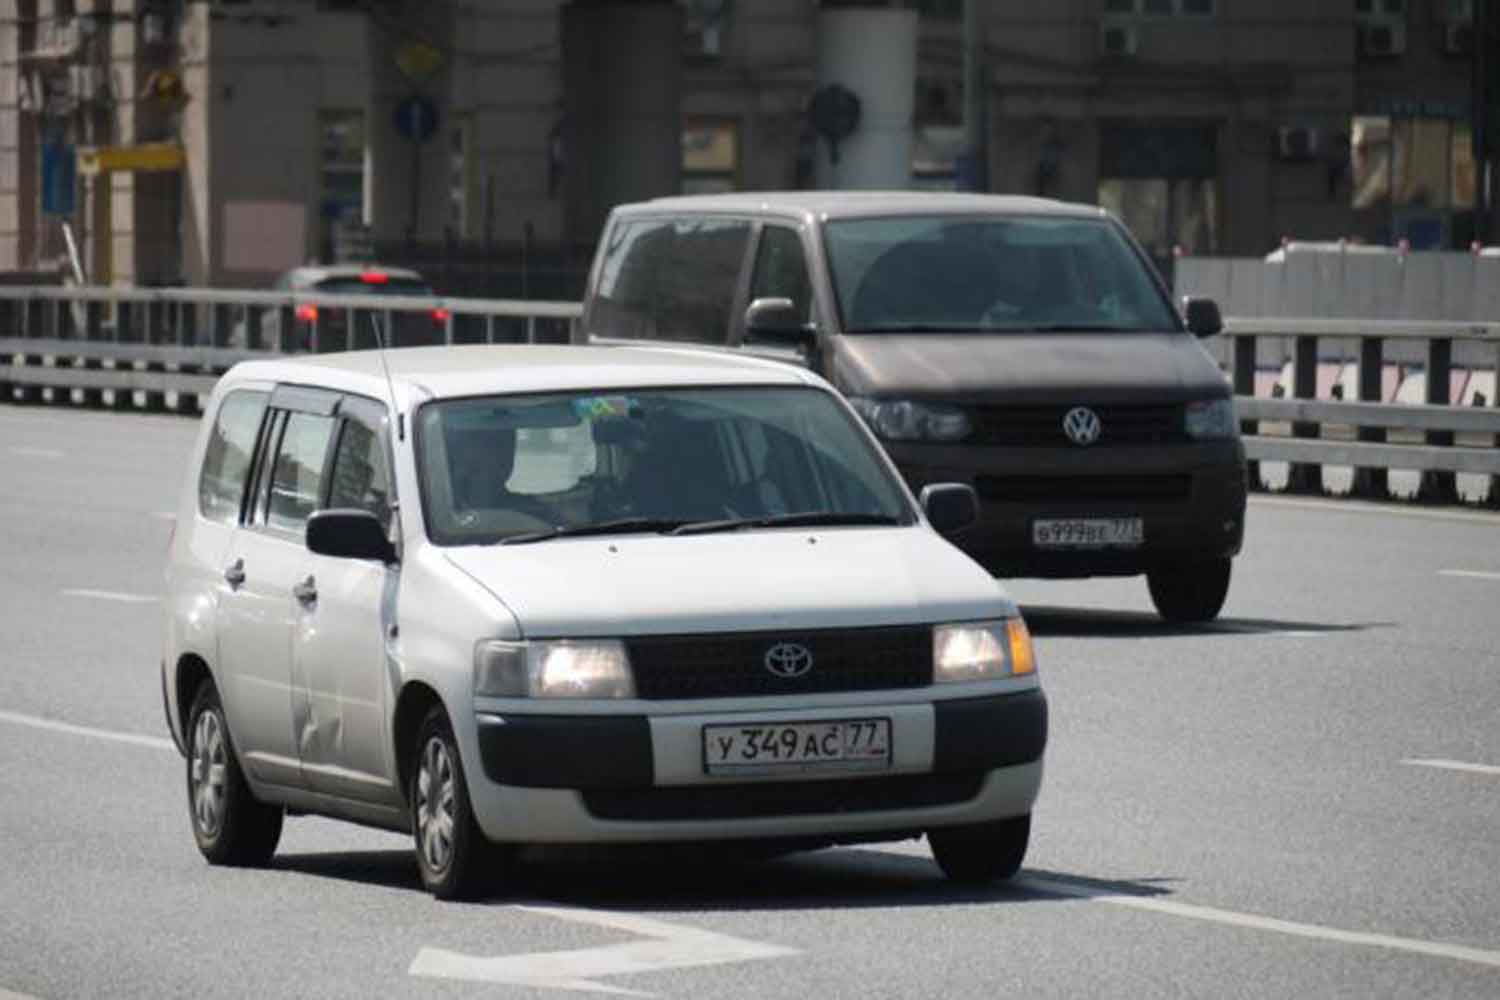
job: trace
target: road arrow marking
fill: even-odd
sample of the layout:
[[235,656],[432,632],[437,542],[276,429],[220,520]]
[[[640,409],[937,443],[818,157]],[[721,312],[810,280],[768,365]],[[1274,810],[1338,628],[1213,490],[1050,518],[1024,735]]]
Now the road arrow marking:
[[635,915],[587,909],[525,905],[513,907],[529,913],[639,934],[648,940],[569,951],[490,957],[479,957],[428,947],[421,949],[408,970],[410,975],[524,986],[647,997],[655,994],[596,982],[598,977],[663,971],[790,956],[801,953],[797,949],[754,942],[696,928],[667,923]]

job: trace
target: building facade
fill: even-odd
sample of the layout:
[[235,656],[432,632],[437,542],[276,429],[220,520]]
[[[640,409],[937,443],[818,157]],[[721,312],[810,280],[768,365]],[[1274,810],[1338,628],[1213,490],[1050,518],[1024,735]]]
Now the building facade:
[[[0,0],[0,272],[76,272],[92,282],[264,286],[288,266],[404,246],[590,246],[610,203],[682,191],[793,188],[828,183],[836,146],[856,157],[869,130],[897,128],[909,148],[892,186],[971,187],[1102,203],[1121,215],[1153,253],[1263,254],[1284,238],[1408,239],[1415,248],[1467,246],[1486,179],[1471,154],[1476,62],[1475,0],[978,0],[966,24],[963,0],[880,5],[784,0]],[[858,34],[827,14],[877,6],[910,10],[902,38]],[[889,66],[901,65],[895,111],[867,92],[860,116],[830,97],[866,89]],[[828,78],[863,47],[882,56],[866,81]],[[979,92],[964,99],[966,56]]]

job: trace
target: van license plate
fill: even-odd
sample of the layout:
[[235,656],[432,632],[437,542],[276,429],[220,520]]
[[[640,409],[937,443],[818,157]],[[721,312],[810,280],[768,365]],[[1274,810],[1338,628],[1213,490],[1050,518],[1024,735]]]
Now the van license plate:
[[1033,544],[1039,548],[1081,548],[1138,547],[1144,543],[1144,527],[1142,518],[1111,518],[1091,519],[1070,518],[1066,519],[1036,519],[1032,525]]
[[707,774],[747,774],[818,770],[860,770],[889,768],[891,761],[891,726],[888,717],[805,723],[757,723],[704,726],[702,733],[704,767]]

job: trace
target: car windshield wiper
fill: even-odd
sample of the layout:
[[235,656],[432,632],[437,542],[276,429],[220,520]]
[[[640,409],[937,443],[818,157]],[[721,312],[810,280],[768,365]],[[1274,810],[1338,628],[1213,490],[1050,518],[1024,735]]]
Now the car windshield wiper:
[[839,525],[897,525],[903,523],[901,519],[889,515],[858,512],[836,512],[821,511],[792,513],[746,518],[722,519],[684,523],[670,532],[674,535],[699,534],[740,530],[746,528]]
[[641,517],[629,517],[575,525],[555,525],[544,529],[512,535],[500,539],[499,545],[524,544],[562,537],[578,537],[639,532],[670,532],[686,524],[681,520]]
[[1104,324],[1072,323],[1045,323],[1017,327],[1016,330],[1040,332],[1142,332],[1139,327]]
[[972,324],[950,323],[902,323],[896,324],[862,327],[845,330],[845,334],[893,334],[916,333],[964,333],[984,331],[991,328]]

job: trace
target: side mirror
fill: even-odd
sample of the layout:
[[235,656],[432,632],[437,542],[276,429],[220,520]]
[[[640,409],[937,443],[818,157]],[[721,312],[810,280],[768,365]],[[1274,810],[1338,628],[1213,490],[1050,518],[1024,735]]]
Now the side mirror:
[[979,505],[975,490],[970,485],[959,483],[928,484],[920,492],[920,503],[932,527],[944,536],[952,535],[976,523],[979,516]]
[[1217,335],[1224,329],[1220,309],[1214,299],[1186,296],[1182,300],[1185,318],[1188,331],[1201,338]]
[[816,332],[803,318],[793,301],[784,297],[768,297],[754,299],[745,312],[745,340],[792,347],[814,347],[816,343]]
[[312,553],[340,558],[374,560],[389,564],[397,560],[395,549],[387,536],[386,528],[375,514],[365,510],[353,509],[326,509],[311,514],[306,527],[306,546]]

